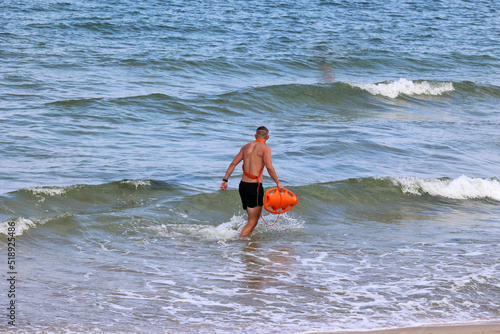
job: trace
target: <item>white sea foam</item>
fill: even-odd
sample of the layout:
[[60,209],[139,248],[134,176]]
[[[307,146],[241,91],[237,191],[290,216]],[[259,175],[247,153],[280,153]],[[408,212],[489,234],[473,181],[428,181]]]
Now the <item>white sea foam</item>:
[[416,95],[432,95],[430,96],[440,95],[454,90],[453,84],[450,82],[437,82],[419,81],[415,82],[403,78],[396,81],[392,81],[381,83],[371,84],[349,83],[351,86],[363,89],[374,95],[380,95],[392,98],[396,98],[401,95],[407,95],[411,96]]
[[276,214],[263,215],[264,219],[266,220],[268,224],[275,224],[271,226],[266,226],[262,219],[258,222],[260,227],[262,223],[262,228],[259,228],[259,230],[255,230],[264,233],[271,231],[287,231],[297,229],[302,229],[305,222],[301,219],[289,214],[290,213],[283,213],[278,218]]
[[[44,196],[42,195],[49,196],[59,196],[64,194],[68,192],[68,191],[81,189],[85,185],[72,185],[70,186],[65,186],[59,187],[61,186],[43,187],[32,187],[26,188],[23,190],[29,191],[35,195]],[[136,189],[142,186],[150,186],[152,181],[146,180],[124,180],[119,183],[125,184],[129,184],[135,187]]]
[[159,235],[163,237],[176,237],[184,235],[194,236],[201,239],[218,241],[218,242],[223,243],[229,240],[233,240],[239,238],[239,230],[246,222],[244,216],[233,216],[230,221],[215,226],[204,223],[170,223],[152,226],[147,228],[154,231]]
[[33,187],[24,189],[31,192],[35,195],[36,195],[59,196],[66,193],[69,188],[67,187]]
[[14,227],[15,230],[13,235],[18,236],[23,235],[24,232],[30,229],[34,228],[38,225],[43,225],[51,221],[71,216],[71,214],[67,213],[62,213],[64,214],[43,218],[35,219],[31,219],[22,217],[18,217],[11,219],[5,221],[0,223],[0,234],[6,234],[11,231],[9,231],[9,227]]
[[[205,226],[196,231],[195,234],[207,240],[216,240],[219,242],[223,242],[238,239],[242,228],[247,222],[246,215],[235,215],[229,221],[216,226]],[[276,215],[268,215],[263,217],[270,224],[274,224],[277,218],[279,219],[273,226],[268,226],[260,219],[257,227],[253,233],[256,234],[260,234],[271,233],[277,231],[288,231],[292,229],[298,229],[303,228],[304,221],[284,213],[278,218]]]
[[[238,240],[241,230],[247,221],[246,215],[234,215],[229,221],[216,225],[209,225],[205,223],[174,223],[151,226],[147,228],[154,231],[163,237],[176,237],[182,235],[190,235],[200,239],[216,241],[220,243],[224,243],[231,240]],[[303,228],[305,222],[295,217],[287,214],[283,214],[279,218],[277,223],[272,226],[267,226],[261,219],[253,234],[259,234],[272,233],[282,231],[286,231]],[[277,215],[268,215],[264,217],[271,224],[275,222]]]
[[35,227],[36,223],[29,219],[21,217],[17,217],[17,218],[9,220],[4,221],[0,223],[0,234],[3,234],[8,235],[8,233],[12,231],[8,228],[14,228],[14,236],[18,236],[22,235],[25,231]]
[[148,180],[124,180],[120,182],[123,184],[130,184],[134,186],[135,186],[136,189],[141,186],[150,186],[151,184],[152,183]]
[[216,240],[220,242],[224,242],[229,240],[233,240],[238,238],[240,233],[239,230],[241,226],[246,222],[241,216],[233,216],[230,221],[216,226],[210,226],[204,227],[199,230],[195,233],[203,238],[203,239]]
[[454,199],[476,199],[489,198],[500,202],[500,182],[495,179],[470,178],[462,175],[459,178],[442,180],[443,179],[422,179],[414,177],[404,178],[392,178],[394,184],[401,187],[403,192],[416,195],[428,194],[434,196],[439,196]]

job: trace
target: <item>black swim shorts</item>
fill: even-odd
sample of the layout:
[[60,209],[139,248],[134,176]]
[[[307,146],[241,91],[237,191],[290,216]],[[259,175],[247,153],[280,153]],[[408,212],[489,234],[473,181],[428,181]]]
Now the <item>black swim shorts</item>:
[[258,190],[258,195],[259,199],[258,206],[263,206],[264,189],[261,183],[250,183],[241,181],[239,185],[239,190],[240,196],[242,201],[243,209],[247,210],[247,207],[252,208],[257,207],[257,188]]

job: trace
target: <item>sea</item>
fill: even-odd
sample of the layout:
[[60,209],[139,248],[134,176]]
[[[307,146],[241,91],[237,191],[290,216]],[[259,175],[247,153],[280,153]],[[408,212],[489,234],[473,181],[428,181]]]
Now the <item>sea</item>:
[[[1,0],[0,21],[0,333],[305,333],[500,321],[500,2],[493,0],[244,0],[29,0]],[[241,147],[254,139],[255,129],[262,125],[269,127],[273,165],[283,186],[298,195],[299,205],[281,215],[273,227],[260,222],[251,237],[238,237],[247,217],[239,198],[240,165],[230,177],[228,191],[219,190],[226,169]],[[276,186],[265,170],[264,188]],[[264,210],[264,219],[274,222],[277,216]]]

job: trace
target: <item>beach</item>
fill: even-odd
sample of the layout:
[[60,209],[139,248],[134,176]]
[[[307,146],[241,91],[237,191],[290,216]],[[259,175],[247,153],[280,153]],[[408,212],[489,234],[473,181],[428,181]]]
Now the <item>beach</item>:
[[[454,325],[432,326],[411,327],[405,328],[399,328],[379,330],[359,331],[353,331],[331,332],[329,333],[357,334],[495,334],[500,333],[500,324],[476,324]],[[316,333],[327,333],[329,332],[313,332]]]

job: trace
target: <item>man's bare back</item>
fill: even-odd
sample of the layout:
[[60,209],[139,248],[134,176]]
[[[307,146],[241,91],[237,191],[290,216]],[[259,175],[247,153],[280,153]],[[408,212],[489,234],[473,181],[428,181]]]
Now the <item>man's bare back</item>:
[[252,175],[259,176],[259,179],[254,179],[244,174],[242,177],[242,181],[251,183],[258,182],[262,183],[262,175],[259,175],[261,171],[264,166],[264,156],[266,152],[266,149],[271,149],[264,143],[256,141],[249,143],[245,145],[241,149],[243,157],[243,170]]

